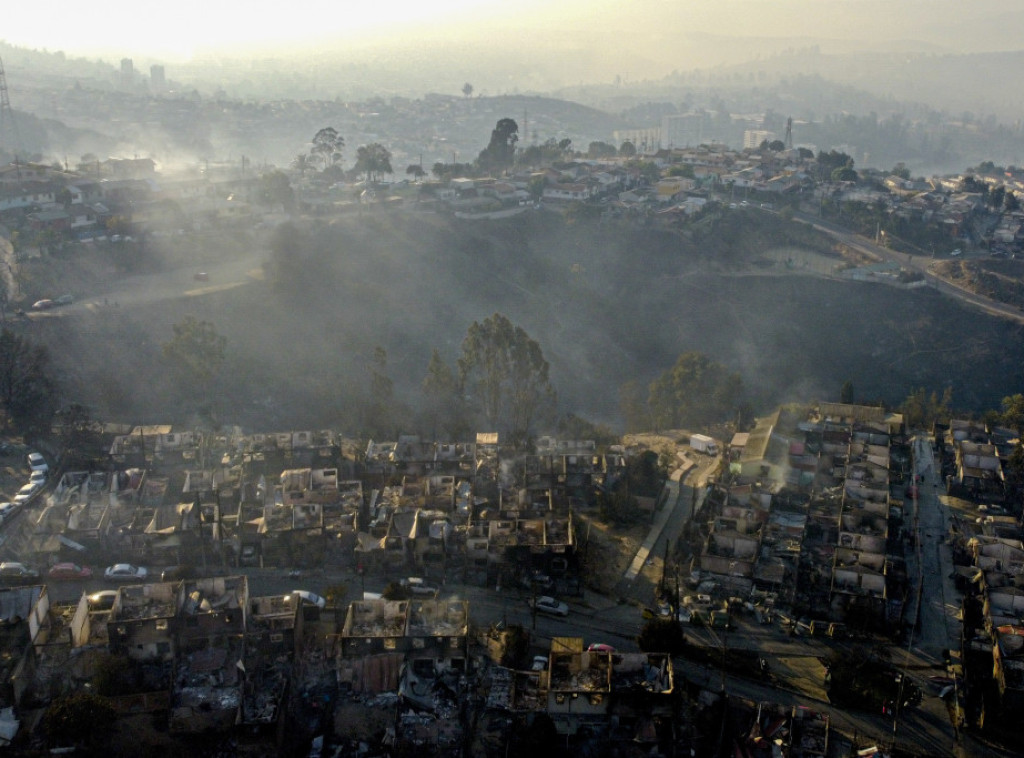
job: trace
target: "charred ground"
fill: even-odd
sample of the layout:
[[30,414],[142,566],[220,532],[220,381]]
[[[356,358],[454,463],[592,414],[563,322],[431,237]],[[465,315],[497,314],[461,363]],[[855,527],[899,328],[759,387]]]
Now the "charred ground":
[[[48,347],[69,398],[89,405],[95,416],[128,422],[192,422],[204,408],[220,421],[256,427],[333,426],[358,432],[374,347],[385,347],[398,401],[414,410],[432,349],[453,363],[469,324],[502,312],[539,342],[551,367],[562,410],[617,427],[619,387],[632,379],[645,385],[687,351],[701,351],[741,374],[756,409],[806,397],[835,398],[843,382],[852,380],[858,401],[883,400],[896,405],[914,388],[952,389],[956,407],[981,412],[1021,387],[1024,346],[1019,326],[972,311],[930,289],[911,290],[823,277],[843,261],[828,239],[797,224],[751,212],[712,218],[685,234],[535,214],[501,222],[469,223],[433,214],[383,208],[330,221],[305,219],[268,232],[238,230],[225,234],[147,239],[142,248],[70,251],[26,262],[23,277],[24,301],[70,290],[79,302],[66,312],[19,322],[16,328]],[[185,392],[160,353],[173,325],[188,316],[210,322],[228,340],[225,367],[204,398]],[[210,284],[192,282],[192,271],[211,270]]]

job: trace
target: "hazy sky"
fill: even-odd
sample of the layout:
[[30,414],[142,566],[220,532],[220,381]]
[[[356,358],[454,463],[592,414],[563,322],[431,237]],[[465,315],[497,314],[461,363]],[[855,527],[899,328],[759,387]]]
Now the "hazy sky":
[[1018,35],[1024,24],[1024,3],[1019,0],[718,0],[410,0],[391,0],[376,3],[363,0],[204,0],[180,0],[164,3],[143,3],[139,0],[45,1],[6,2],[0,36],[10,44],[78,55],[130,56],[181,61],[200,54],[262,51],[277,53],[294,44],[311,49],[317,42],[381,38],[414,45],[425,40],[507,38],[534,30],[548,39],[578,44],[589,39],[604,45],[610,39],[629,37],[636,49],[618,52],[643,54],[644,35],[656,36],[660,44],[695,33],[743,37],[758,37],[884,40],[918,40],[958,53],[985,46],[995,49],[1019,49]]

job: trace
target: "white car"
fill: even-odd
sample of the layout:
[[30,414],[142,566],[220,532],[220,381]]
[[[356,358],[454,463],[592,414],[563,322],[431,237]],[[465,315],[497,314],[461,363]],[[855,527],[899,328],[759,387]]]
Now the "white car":
[[18,509],[18,505],[11,502],[2,502],[0,505],[0,517],[7,519],[14,515]]
[[547,669],[548,665],[548,656],[542,655],[538,655],[533,657],[531,668],[532,671],[543,671]]
[[23,504],[30,500],[42,487],[42,483],[30,482],[20,488],[18,492],[13,498],[13,502],[18,505]]
[[108,581],[128,582],[139,581],[144,581],[148,575],[148,571],[146,568],[126,563],[121,563],[107,567],[104,572],[104,579]]
[[48,465],[44,457],[39,452],[33,452],[27,455],[27,461],[30,468],[33,472],[37,471],[48,472]]
[[569,611],[568,605],[549,596],[538,596],[532,606],[536,611],[564,617],[568,615]]
[[29,483],[34,483],[45,484],[47,477],[47,471],[34,471],[30,474]]
[[411,594],[435,597],[439,594],[439,588],[419,577],[409,577],[400,581],[401,586],[405,587]]
[[326,599],[323,597],[312,592],[304,590],[293,590],[291,596],[296,598],[301,602],[309,603],[316,606],[321,609],[326,608]]

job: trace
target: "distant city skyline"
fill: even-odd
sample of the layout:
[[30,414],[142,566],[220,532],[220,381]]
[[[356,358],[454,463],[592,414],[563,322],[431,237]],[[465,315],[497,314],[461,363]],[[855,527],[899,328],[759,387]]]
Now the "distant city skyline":
[[415,48],[455,41],[492,41],[506,48],[512,40],[564,48],[566,56],[597,47],[624,59],[635,54],[671,71],[673,58],[687,64],[688,38],[698,34],[778,40],[780,47],[794,42],[827,44],[864,40],[879,44],[892,40],[913,48],[953,53],[1021,48],[1017,33],[1024,23],[1024,5],[1015,0],[899,0],[702,0],[565,0],[554,5],[543,0],[521,0],[513,5],[499,0],[394,0],[386,4],[298,0],[288,3],[255,2],[245,6],[221,1],[183,0],[172,5],[147,7],[125,0],[100,0],[94,3],[61,3],[57,11],[45,4],[19,3],[6,10],[0,39],[12,45],[114,60],[133,56],[141,62],[183,62],[198,57],[317,53],[320,46],[388,44]]

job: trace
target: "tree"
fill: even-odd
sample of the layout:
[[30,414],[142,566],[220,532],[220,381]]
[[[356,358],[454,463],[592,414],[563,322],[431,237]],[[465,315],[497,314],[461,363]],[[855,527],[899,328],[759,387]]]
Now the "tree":
[[673,618],[655,618],[646,622],[637,638],[637,645],[643,652],[662,652],[677,656],[685,650],[685,639],[682,628],[678,620]]
[[227,339],[223,336],[218,334],[211,323],[188,316],[182,321],[172,326],[173,337],[162,346],[164,356],[185,377],[198,389],[204,389],[219,372],[224,361]]
[[35,431],[47,428],[54,412],[58,393],[56,384],[50,375],[49,356],[45,348],[31,343],[5,327],[0,333],[0,405],[5,415],[4,424],[6,429],[12,427],[22,432]]
[[846,404],[852,404],[854,401],[854,387],[851,380],[847,380],[843,384],[840,391],[840,402]]
[[383,347],[377,346],[374,351],[370,369],[370,391],[371,395],[368,422],[369,428],[376,434],[388,436],[392,431],[394,392],[393,382],[387,372],[387,352]]
[[285,208],[290,208],[294,203],[294,193],[287,175],[280,171],[275,170],[261,175],[260,182],[257,192],[257,196],[262,203],[269,205],[275,205],[279,204]]
[[408,588],[395,581],[390,581],[384,588],[381,594],[384,599],[394,601],[407,600],[411,598],[411,593]]
[[1002,410],[1001,417],[1002,423],[1016,431],[1019,438],[1024,437],[1024,394],[1018,393],[1003,398],[1001,404]]
[[554,406],[555,393],[549,381],[549,367],[538,344],[521,327],[515,326],[503,315],[496,313],[481,322],[473,322],[462,344],[462,353],[458,360],[460,385],[478,399],[487,423],[508,431],[513,444],[520,444],[526,441],[536,416]]
[[43,714],[41,725],[42,732],[51,746],[84,746],[88,748],[100,748],[117,717],[116,711],[103,697],[87,692],[60,696],[53,701]]
[[100,447],[100,439],[101,425],[93,420],[87,407],[77,403],[71,403],[55,413],[53,427],[57,429],[65,461],[72,465],[92,464],[101,461],[105,456],[105,450]]
[[859,176],[855,170],[851,167],[841,167],[833,170],[831,174],[831,180],[834,182],[858,182]]
[[392,174],[393,170],[390,162],[391,154],[380,142],[358,147],[356,162],[354,169],[357,173],[364,173],[368,182],[372,183],[378,180],[382,174]]
[[1020,210],[1020,201],[1016,194],[1012,191],[1005,191],[1003,207],[1005,212],[1014,212]]
[[312,161],[310,156],[304,153],[302,154],[298,154],[292,162],[290,167],[300,172],[300,177],[304,177],[305,173],[313,169]]
[[450,366],[441,357],[439,351],[435,348],[432,353],[422,385],[425,411],[425,420],[433,438],[437,438],[436,430],[442,426],[452,439],[457,439],[457,435],[464,430],[465,425],[461,412],[460,395],[457,376]]
[[420,164],[409,164],[406,169],[406,174],[412,176],[416,181],[420,180],[427,174]]
[[699,426],[733,417],[742,395],[742,381],[738,374],[732,373],[724,366],[713,361],[701,352],[689,352],[680,356],[674,366],[659,377],[650,386],[648,403],[656,428],[673,428],[681,426]]
[[475,88],[468,81],[462,86],[462,92],[466,98],[470,98]]
[[633,142],[627,140],[620,145],[619,152],[619,156],[630,158],[635,156],[637,152],[636,148]]
[[478,162],[484,170],[498,170],[510,167],[515,156],[515,147],[518,140],[518,126],[514,119],[508,118],[502,118],[497,122],[495,127],[492,131],[489,145],[479,154]]
[[322,164],[325,169],[330,166],[340,162],[345,142],[343,137],[338,134],[337,130],[329,126],[321,129],[314,135],[310,152],[311,156]]
[[601,141],[589,142],[587,153],[588,158],[596,159],[614,157],[618,154],[614,145]]
[[785,142],[776,139],[768,143],[767,147],[770,151],[775,152],[781,152],[785,150]]
[[952,397],[952,389],[948,386],[940,399],[936,392],[929,393],[923,388],[919,388],[911,392],[901,405],[900,409],[904,417],[904,424],[909,429],[929,429],[937,420],[948,419],[951,413]]

